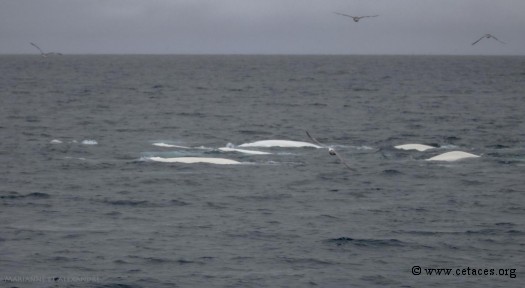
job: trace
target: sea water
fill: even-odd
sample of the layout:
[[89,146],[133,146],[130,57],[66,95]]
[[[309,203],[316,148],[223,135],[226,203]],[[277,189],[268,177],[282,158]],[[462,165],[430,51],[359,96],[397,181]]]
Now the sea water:
[[[70,55],[50,57],[0,55],[0,279],[2,287],[446,287],[521,287],[523,282],[525,246],[525,124],[525,57],[455,56],[155,56]],[[332,147],[355,171],[349,170],[325,148],[299,147],[258,147],[242,148],[267,153],[253,154],[232,150],[243,144],[264,140],[311,141],[305,130],[327,147]],[[150,161],[154,158],[201,157],[236,160],[238,165],[166,163]],[[451,151],[462,151],[482,157],[452,162],[424,161],[434,156]],[[393,146],[414,143],[436,147],[422,152],[399,150]]]

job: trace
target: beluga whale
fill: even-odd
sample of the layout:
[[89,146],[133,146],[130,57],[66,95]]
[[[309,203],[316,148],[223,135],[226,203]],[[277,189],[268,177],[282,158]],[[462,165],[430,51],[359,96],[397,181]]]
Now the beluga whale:
[[480,156],[465,152],[459,151],[450,151],[452,152],[448,152],[426,159],[426,161],[445,161],[449,162],[456,161],[464,159],[473,158],[479,158]]
[[222,147],[218,148],[219,151],[226,152],[235,152],[252,155],[267,155],[272,154],[272,153],[260,151],[248,150],[243,149],[239,149],[232,147],[228,147]]
[[201,163],[215,164],[222,165],[230,165],[241,164],[241,162],[229,159],[221,158],[194,157],[176,157],[172,158],[154,157],[149,157],[148,160],[157,162],[170,163],[184,163],[188,164]]
[[307,135],[310,139],[321,147],[323,148],[327,148],[330,155],[335,156],[337,157],[344,166],[353,171],[355,171],[355,169],[349,166],[344,158],[337,153],[333,147],[330,147],[320,143],[319,141],[312,136],[310,134],[308,131],[305,131]]
[[237,146],[240,147],[268,147],[266,148],[273,147],[294,148],[306,147],[317,148],[323,148],[322,146],[313,144],[311,143],[299,141],[283,140],[260,140],[262,141],[257,141],[249,143],[245,143]]
[[394,148],[402,150],[416,150],[421,152],[427,150],[437,148],[432,146],[421,144],[402,144],[404,145],[400,145],[394,146]]

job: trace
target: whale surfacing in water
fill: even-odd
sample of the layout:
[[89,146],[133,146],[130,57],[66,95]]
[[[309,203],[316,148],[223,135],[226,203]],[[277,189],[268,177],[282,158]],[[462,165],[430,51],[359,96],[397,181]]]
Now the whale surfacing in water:
[[400,145],[394,146],[394,148],[404,150],[410,150],[425,151],[430,149],[434,149],[435,147],[427,145],[421,144],[402,144],[404,145]]
[[267,155],[272,154],[272,153],[260,151],[249,150],[232,148],[230,147],[222,147],[217,149],[223,152],[237,152],[246,154],[257,155]]
[[465,152],[459,151],[450,151],[452,152],[447,152],[433,157],[425,160],[428,161],[450,161],[448,162],[455,161],[470,158],[476,158],[480,157],[480,156]]
[[323,148],[321,146],[306,142],[299,141],[281,140],[261,140],[263,141],[258,141],[249,143],[245,143],[238,146],[239,147],[274,147],[295,148],[302,147]]
[[162,142],[152,143],[153,146],[169,148],[176,148],[187,149],[191,149],[191,147],[182,146],[170,144],[164,143]]
[[177,157],[173,158],[153,157],[149,157],[148,159],[152,161],[158,162],[171,163],[184,163],[188,164],[199,163],[204,163],[224,165],[240,164],[242,163],[234,160],[222,158],[216,158],[194,157]]

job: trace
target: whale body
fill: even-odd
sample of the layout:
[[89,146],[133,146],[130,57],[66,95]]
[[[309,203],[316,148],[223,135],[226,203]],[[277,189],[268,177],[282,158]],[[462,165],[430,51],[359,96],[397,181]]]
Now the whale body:
[[223,152],[238,152],[246,154],[259,155],[265,155],[272,154],[272,153],[260,151],[247,150],[243,149],[239,149],[228,147],[222,147],[217,149]]
[[258,141],[249,143],[245,143],[238,146],[239,147],[283,147],[290,148],[295,147],[293,148],[302,147],[323,148],[321,146],[306,142],[299,141],[281,140],[261,140],[263,141]]
[[404,145],[400,145],[394,146],[394,148],[404,150],[410,150],[425,151],[430,149],[434,149],[435,147],[427,145],[421,144],[402,144]]
[[157,162],[172,163],[185,163],[189,164],[198,163],[204,163],[224,165],[240,164],[242,163],[234,160],[222,158],[216,158],[194,157],[178,157],[172,158],[154,157],[150,157],[146,159]]
[[433,157],[425,160],[428,161],[455,161],[463,159],[472,158],[476,158],[480,157],[480,156],[465,152],[459,151],[450,151],[452,152],[447,152]]
[[189,147],[176,145],[170,144],[159,142],[157,143],[153,143],[152,145],[160,147],[173,148],[192,149]]
[[88,139],[84,140],[81,143],[81,144],[86,145],[96,145],[99,143],[95,140]]

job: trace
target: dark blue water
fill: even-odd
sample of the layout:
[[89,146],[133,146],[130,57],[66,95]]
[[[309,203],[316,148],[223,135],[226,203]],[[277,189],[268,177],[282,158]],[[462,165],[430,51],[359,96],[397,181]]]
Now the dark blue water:
[[[525,144],[525,57],[387,56],[67,56],[42,58],[34,56],[0,56],[0,277],[2,287],[404,287],[522,287],[525,265]],[[217,150],[231,143],[230,147],[253,141],[275,139],[311,142],[304,130],[335,150],[357,171],[350,171],[322,148],[245,148],[272,154],[255,155]],[[152,157],[171,158],[189,156],[237,160],[240,165],[164,163],[151,161]],[[425,161],[430,157],[450,151],[464,151],[481,157],[452,162]],[[397,150],[393,146],[415,142],[437,147],[423,152]],[[430,269],[452,269],[451,275],[428,275]],[[155,143],[180,146],[163,148]]]

